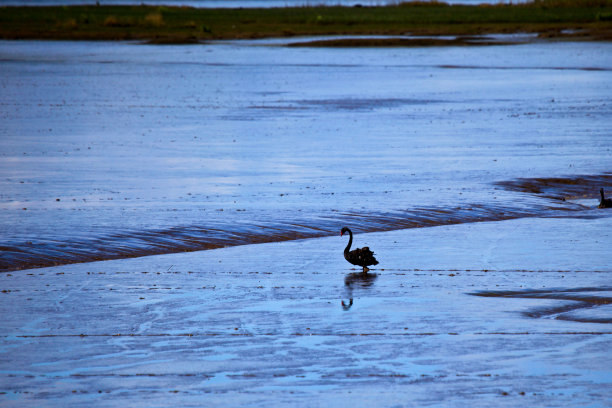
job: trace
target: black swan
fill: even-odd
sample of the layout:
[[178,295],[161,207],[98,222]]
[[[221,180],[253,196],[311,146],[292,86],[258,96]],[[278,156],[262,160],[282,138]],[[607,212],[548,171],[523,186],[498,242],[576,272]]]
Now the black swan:
[[612,208],[612,199],[609,198],[609,199],[604,198],[604,191],[602,187],[600,190],[601,198],[601,200],[599,205],[598,208]]
[[365,273],[369,270],[368,266],[373,265],[377,265],[378,261],[375,259],[374,254],[368,247],[360,248],[350,251],[350,248],[352,244],[353,236],[352,232],[349,228],[345,227],[341,231],[341,236],[348,232],[349,236],[350,236],[348,244],[344,251],[344,257],[349,263],[363,267],[363,272]]

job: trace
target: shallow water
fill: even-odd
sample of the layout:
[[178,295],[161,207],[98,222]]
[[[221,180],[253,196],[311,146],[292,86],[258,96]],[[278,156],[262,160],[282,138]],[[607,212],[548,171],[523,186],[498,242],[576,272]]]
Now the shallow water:
[[[612,385],[610,311],[610,244],[612,216],[593,218],[532,218],[440,226],[356,235],[356,243],[373,247],[381,264],[364,277],[340,256],[346,240],[340,236],[45,268],[0,274],[0,332],[0,403],[6,407],[41,406],[243,406],[256,407],[283,406],[532,406],[607,406]],[[593,307],[575,307],[592,301]]]
[[287,48],[275,41],[246,41],[184,46],[153,46],[130,43],[46,42],[0,42],[0,175],[1,268],[5,270],[338,234],[345,223],[358,232],[528,217],[598,217],[608,214],[597,209],[599,186],[612,190],[610,117],[612,112],[612,45],[605,43],[534,43],[514,46],[365,49]]

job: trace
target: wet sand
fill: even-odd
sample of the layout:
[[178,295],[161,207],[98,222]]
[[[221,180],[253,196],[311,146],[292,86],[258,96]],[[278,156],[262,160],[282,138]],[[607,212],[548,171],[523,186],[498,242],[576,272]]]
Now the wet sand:
[[346,240],[340,236],[30,270],[0,275],[3,367],[0,380],[2,406],[170,406],[321,406],[518,406],[607,406],[612,388],[610,306],[612,300],[610,240],[612,213],[600,213],[595,217],[509,220],[355,235],[356,245],[370,245],[381,263],[365,277],[341,258]]
[[398,48],[287,48],[278,40],[226,42],[194,46],[147,46],[131,43],[43,42],[0,42],[4,118],[0,133],[0,206],[0,271],[334,235],[342,225],[349,225],[356,233],[526,217],[578,216],[589,207],[563,198],[597,199],[600,186],[612,191],[609,126],[612,46],[604,43],[523,44],[518,46]]
[[[274,40],[159,47],[130,43],[0,42],[3,125],[0,129],[0,263],[0,336],[0,406],[376,406],[606,406],[611,389],[610,357],[610,242],[612,211],[597,209],[599,187],[612,190],[610,169],[611,55],[609,43],[534,43],[514,46],[344,49],[279,47]],[[354,227],[356,246],[370,246],[381,264],[365,277],[342,259],[346,240],[338,234],[344,224]],[[35,269],[36,261],[77,264]],[[95,263],[86,260],[137,257]]]

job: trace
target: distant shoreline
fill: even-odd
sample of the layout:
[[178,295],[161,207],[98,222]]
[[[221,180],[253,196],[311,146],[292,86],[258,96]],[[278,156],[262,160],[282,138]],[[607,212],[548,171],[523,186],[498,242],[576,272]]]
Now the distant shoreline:
[[350,36],[457,36],[456,40],[444,41],[435,38],[412,41],[395,38],[369,40],[320,42],[296,44],[314,46],[416,46],[439,45],[487,45],[501,43],[484,41],[470,42],[461,39],[490,34],[534,33],[537,39],[581,41],[612,41],[612,0],[544,0],[533,3],[510,5],[452,5],[434,2],[414,2],[388,6],[364,7],[302,7],[280,8],[220,9],[156,6],[10,6],[0,7],[0,38],[7,40],[71,40],[138,41],[157,44],[180,44],[199,43],[215,40],[335,35]]

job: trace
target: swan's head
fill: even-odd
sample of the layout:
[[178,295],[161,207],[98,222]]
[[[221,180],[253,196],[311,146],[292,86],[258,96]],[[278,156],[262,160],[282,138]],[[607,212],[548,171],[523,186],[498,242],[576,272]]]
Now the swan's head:
[[350,232],[349,228],[345,227],[343,227],[341,231],[341,236],[342,236],[346,233],[350,233]]

